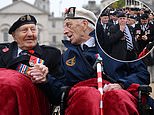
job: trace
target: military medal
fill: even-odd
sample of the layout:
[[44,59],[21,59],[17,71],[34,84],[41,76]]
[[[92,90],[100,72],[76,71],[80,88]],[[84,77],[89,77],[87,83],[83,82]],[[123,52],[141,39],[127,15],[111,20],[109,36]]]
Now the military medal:
[[28,76],[28,73],[27,73],[30,69],[30,67],[24,64],[19,64],[16,70],[21,73],[27,76]]
[[30,66],[34,66],[36,64],[44,64],[44,60],[41,59],[32,55],[30,57],[29,64]]

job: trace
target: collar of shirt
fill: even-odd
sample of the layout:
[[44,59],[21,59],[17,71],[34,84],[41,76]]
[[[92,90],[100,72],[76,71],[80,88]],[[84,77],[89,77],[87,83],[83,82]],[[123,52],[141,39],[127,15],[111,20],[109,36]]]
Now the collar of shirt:
[[18,57],[20,52],[23,51],[22,49],[18,47],[18,51],[17,56]]
[[85,44],[89,47],[94,47],[95,45],[95,39],[96,38],[92,37],[85,42],[81,44],[81,48],[83,49],[83,44]]

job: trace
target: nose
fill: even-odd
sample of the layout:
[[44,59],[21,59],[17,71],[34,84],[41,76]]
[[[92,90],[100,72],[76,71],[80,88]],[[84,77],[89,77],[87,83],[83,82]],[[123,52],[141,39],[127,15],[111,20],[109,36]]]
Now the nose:
[[69,32],[68,27],[64,27],[64,35],[65,35]]
[[27,34],[28,36],[32,36],[32,32],[30,28],[28,28]]

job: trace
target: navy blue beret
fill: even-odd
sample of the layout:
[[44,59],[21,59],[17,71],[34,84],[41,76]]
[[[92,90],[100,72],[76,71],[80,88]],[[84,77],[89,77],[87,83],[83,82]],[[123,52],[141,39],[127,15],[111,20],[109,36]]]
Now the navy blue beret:
[[10,28],[8,32],[9,34],[13,34],[11,33],[14,32],[16,29],[25,24],[35,24],[35,26],[37,22],[35,18],[35,17],[29,14],[25,14],[27,15],[21,16],[17,21],[16,20]]
[[127,15],[125,13],[121,12],[120,11],[117,15],[118,19],[120,17],[127,17]]

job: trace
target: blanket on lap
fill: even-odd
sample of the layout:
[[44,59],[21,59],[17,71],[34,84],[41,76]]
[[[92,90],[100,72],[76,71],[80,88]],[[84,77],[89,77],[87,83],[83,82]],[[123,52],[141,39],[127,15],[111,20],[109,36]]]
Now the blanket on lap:
[[4,69],[6,68],[0,68],[0,115],[49,115],[50,111],[50,107],[48,101],[46,97],[41,90],[40,90],[33,84],[29,78],[22,74],[14,70]]

